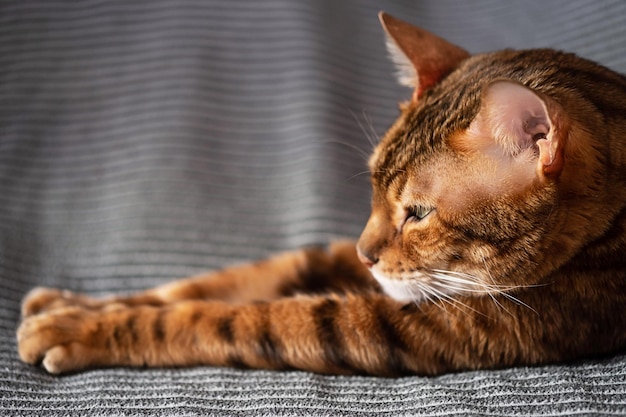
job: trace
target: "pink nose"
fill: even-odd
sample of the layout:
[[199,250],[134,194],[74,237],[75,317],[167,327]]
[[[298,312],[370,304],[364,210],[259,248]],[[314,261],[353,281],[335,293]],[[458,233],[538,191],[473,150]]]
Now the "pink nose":
[[358,248],[357,249],[357,253],[359,261],[368,268],[370,268],[374,266],[374,265],[377,261],[377,259],[373,259],[369,256],[365,254]]

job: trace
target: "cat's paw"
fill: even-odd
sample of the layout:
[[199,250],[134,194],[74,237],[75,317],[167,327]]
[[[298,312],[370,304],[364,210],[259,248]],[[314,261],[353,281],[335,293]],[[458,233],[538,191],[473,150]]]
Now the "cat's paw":
[[99,323],[94,314],[77,307],[57,308],[50,312],[31,316],[23,321],[17,331],[18,351],[20,357],[24,362],[35,365],[41,362],[48,372],[55,374],[76,371],[91,365],[97,359]]
[[74,293],[70,291],[41,287],[37,287],[32,290],[24,297],[21,309],[22,317],[27,318],[39,314],[67,307],[73,306],[87,308],[97,308],[101,304],[96,300],[84,295]]
[[44,311],[56,304],[58,304],[58,301],[63,299],[62,295],[62,291],[55,289],[40,287],[36,287],[26,294],[22,301],[21,310],[22,317],[26,318]]

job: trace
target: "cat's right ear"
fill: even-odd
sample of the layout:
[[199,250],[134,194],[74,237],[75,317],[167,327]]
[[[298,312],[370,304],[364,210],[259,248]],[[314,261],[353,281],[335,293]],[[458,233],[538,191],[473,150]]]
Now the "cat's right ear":
[[564,158],[564,126],[566,122],[559,105],[551,99],[516,82],[504,80],[498,80],[487,85],[483,92],[480,110],[468,129],[465,140],[467,148],[481,149],[504,160],[521,156],[532,156],[536,164],[536,171],[542,178],[558,176],[563,168]]
[[387,48],[398,69],[398,79],[401,84],[414,88],[413,100],[417,100],[426,90],[432,87],[457,67],[459,63],[470,56],[467,51],[444,40],[427,31],[395,18],[383,12],[379,12],[379,19],[387,36]]

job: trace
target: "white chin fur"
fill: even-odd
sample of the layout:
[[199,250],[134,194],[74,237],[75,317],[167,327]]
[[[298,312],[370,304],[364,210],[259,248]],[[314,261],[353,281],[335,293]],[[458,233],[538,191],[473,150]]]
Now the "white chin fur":
[[414,294],[410,291],[408,282],[390,279],[374,269],[371,269],[371,273],[381,286],[384,292],[392,298],[401,302],[415,302],[420,301],[421,294]]

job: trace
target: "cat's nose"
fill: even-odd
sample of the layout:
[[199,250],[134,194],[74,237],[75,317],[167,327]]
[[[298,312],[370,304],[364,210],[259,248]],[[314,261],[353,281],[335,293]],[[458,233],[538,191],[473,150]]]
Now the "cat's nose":
[[366,252],[363,252],[358,246],[357,248],[357,252],[358,258],[362,264],[369,268],[373,267],[378,261],[378,259],[371,255]]

